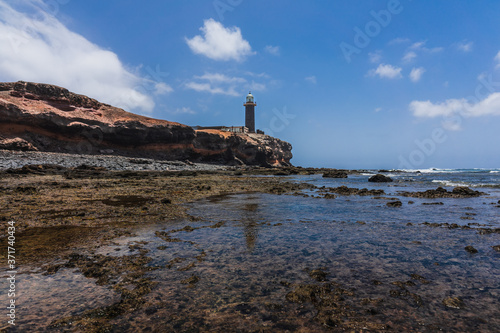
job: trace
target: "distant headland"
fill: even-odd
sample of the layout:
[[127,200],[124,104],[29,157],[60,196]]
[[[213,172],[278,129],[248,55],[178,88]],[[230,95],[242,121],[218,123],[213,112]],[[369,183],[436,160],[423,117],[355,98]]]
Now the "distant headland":
[[255,132],[254,100],[251,94],[247,95],[245,106],[245,126],[192,127],[178,123],[137,115],[101,102],[83,95],[76,94],[55,85],[19,81],[19,82],[0,83],[0,149],[97,155],[101,154],[152,158],[166,160],[183,160],[234,165],[290,166],[291,153],[292,147],[289,143],[267,135],[260,131]]

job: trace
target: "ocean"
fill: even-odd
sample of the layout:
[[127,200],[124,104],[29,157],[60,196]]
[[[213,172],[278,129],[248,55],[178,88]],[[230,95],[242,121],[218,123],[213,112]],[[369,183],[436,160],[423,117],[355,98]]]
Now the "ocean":
[[[315,185],[308,189],[287,194],[241,193],[216,196],[187,204],[193,220],[147,226],[136,230],[134,236],[124,236],[97,250],[97,254],[120,256],[131,253],[131,245],[138,244],[149,253],[151,272],[147,275],[156,285],[145,298],[151,306],[112,320],[112,324],[127,331],[213,332],[289,332],[374,331],[385,330],[399,332],[500,332],[500,247],[500,213],[500,170],[473,169],[463,170],[426,169],[385,172],[394,182],[374,183],[367,181],[375,172],[369,171],[352,174],[343,179],[324,178],[320,175],[300,175],[282,176],[286,181]],[[62,270],[51,276],[38,276],[35,285],[56,284],[61,306],[74,302],[63,298],[64,288],[71,289],[82,276]],[[465,186],[484,193],[480,196],[429,199],[405,194],[443,187],[450,193],[455,186]],[[385,191],[382,195],[335,195],[325,198],[325,191],[341,186]],[[113,296],[98,285],[93,293],[87,281],[88,296],[95,302],[110,300]],[[32,300],[34,308],[43,306],[42,298],[50,298],[50,288],[42,295],[33,288]],[[401,206],[387,206],[388,202],[401,201]],[[50,314],[50,307],[46,307],[45,316]]]

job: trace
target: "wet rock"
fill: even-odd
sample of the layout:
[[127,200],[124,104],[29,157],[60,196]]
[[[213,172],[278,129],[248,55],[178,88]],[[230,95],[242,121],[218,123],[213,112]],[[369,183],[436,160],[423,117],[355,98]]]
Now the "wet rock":
[[463,300],[459,297],[446,297],[442,302],[444,306],[451,308],[460,309],[464,307],[465,306]]
[[478,192],[471,189],[467,187],[459,186],[460,187],[455,187],[452,192],[453,193],[462,196],[477,196],[477,194]]
[[162,199],[160,202],[163,204],[170,204],[172,203],[170,199],[166,198]]
[[348,174],[346,171],[342,170],[334,170],[330,171],[324,172],[322,177],[325,178],[348,178]]
[[417,274],[414,273],[410,275],[412,279],[420,281],[423,284],[429,284],[430,282],[422,276],[421,276]]
[[153,198],[148,197],[144,197],[135,195],[119,195],[121,196],[116,196],[108,199],[102,200],[100,201],[104,204],[109,206],[120,207],[118,206],[127,207],[136,207],[141,206],[145,204]]
[[402,192],[402,195],[408,197],[424,198],[428,199],[443,198],[462,198],[477,197],[485,194],[485,193],[477,191],[472,190],[467,187],[455,187],[451,192],[441,187],[437,187],[439,188],[423,191],[425,192]]
[[373,176],[372,176],[367,180],[370,182],[390,182],[394,181],[389,177],[381,174],[377,174]]
[[198,276],[194,275],[193,275],[188,278],[181,280],[182,285],[183,284],[187,284],[191,286],[194,286],[198,281],[199,283],[200,278]]
[[497,246],[492,246],[492,247],[495,251],[500,252],[500,245],[495,245]]
[[308,271],[309,276],[319,282],[323,282],[327,280],[326,279],[327,273],[322,269],[313,269],[315,270]]
[[379,196],[385,194],[384,190],[380,190],[372,189],[374,190],[369,190],[365,188],[361,189],[355,188],[350,188],[346,186],[339,186],[341,187],[333,188],[327,188],[328,191],[342,195],[350,195],[371,196]]
[[234,309],[239,312],[246,315],[258,312],[258,308],[247,303],[240,303],[235,306]]
[[444,205],[444,203],[442,202],[424,202],[426,203],[422,203],[422,205]]
[[468,252],[472,254],[478,253],[478,250],[472,246],[468,245],[470,246],[466,246],[465,249]]
[[291,302],[298,303],[300,303],[299,304],[308,302],[311,303],[315,301],[316,299],[316,295],[319,291],[320,286],[314,285],[300,285],[294,289],[292,292],[290,292],[286,295],[286,299]]
[[369,298],[365,298],[361,300],[361,305],[377,305],[383,302],[384,300],[381,298],[373,298],[375,299]]
[[400,201],[391,201],[393,202],[388,202],[386,205],[389,207],[400,207],[402,206],[402,202]]

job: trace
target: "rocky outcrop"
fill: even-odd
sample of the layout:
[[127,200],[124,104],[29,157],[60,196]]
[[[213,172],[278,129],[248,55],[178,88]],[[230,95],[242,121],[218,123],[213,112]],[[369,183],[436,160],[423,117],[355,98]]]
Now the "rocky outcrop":
[[235,134],[217,131],[213,132],[194,131],[191,127],[178,123],[155,119],[134,114],[85,96],[76,94],[58,86],[18,81],[13,83],[0,83],[0,149],[90,154],[110,154],[171,160],[187,160],[235,164],[264,165],[288,165],[292,157],[290,144],[269,136],[260,134]]
[[347,171],[343,170],[333,170],[325,172],[324,172],[322,177],[325,178],[348,178],[348,174]]
[[422,192],[402,192],[401,195],[408,197],[412,197],[429,199],[444,198],[464,198],[477,197],[485,194],[485,193],[478,191],[473,190],[467,187],[461,186],[457,186],[452,191],[448,191],[447,189],[440,187]]
[[227,132],[215,130],[197,130],[196,137],[193,142],[193,148],[194,154],[192,158],[196,161],[203,161],[224,162],[232,164],[243,164],[267,166],[289,166],[292,156],[291,151],[292,147],[289,143],[267,135],[261,134],[248,133],[244,134]]
[[394,181],[389,177],[381,174],[377,174],[373,176],[372,176],[367,180],[370,182],[390,182]]

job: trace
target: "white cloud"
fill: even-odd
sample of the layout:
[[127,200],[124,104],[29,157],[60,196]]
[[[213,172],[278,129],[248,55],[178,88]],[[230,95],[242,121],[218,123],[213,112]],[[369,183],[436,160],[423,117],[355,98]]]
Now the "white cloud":
[[442,125],[445,130],[452,131],[458,131],[462,129],[460,123],[462,122],[458,121],[454,121],[453,119],[449,119],[442,121]]
[[398,67],[395,67],[389,64],[381,64],[376,68],[378,69],[373,69],[368,72],[369,77],[370,76],[374,76],[378,75],[381,78],[395,79],[400,78],[403,76],[401,74],[402,68]]
[[379,63],[381,61],[382,57],[382,51],[380,50],[376,50],[378,51],[368,53],[370,63]]
[[249,89],[252,91],[265,91],[266,89],[266,85],[262,83],[257,83],[259,82],[252,81],[250,84]]
[[243,78],[237,77],[229,77],[223,74],[217,73],[205,73],[204,75],[200,76],[195,76],[196,79],[206,80],[212,83],[233,83],[231,82],[239,83],[243,83],[247,82],[247,80]]
[[380,107],[378,107],[374,109],[374,112],[378,113],[378,112],[382,111],[382,108]]
[[181,107],[183,108],[178,108],[173,112],[169,112],[172,114],[190,114],[192,115],[197,113],[190,108],[188,107]]
[[500,50],[495,57],[494,59],[496,62],[497,63],[496,66],[497,69],[500,68]]
[[[256,82],[252,79],[251,81],[243,77],[230,76],[220,73],[205,73],[204,75],[198,76],[194,76],[194,80],[190,81],[185,84],[186,88],[200,92],[207,92],[213,94],[218,94],[232,96],[242,96],[246,90],[262,91],[266,90],[266,84],[260,82]],[[263,75],[256,75],[252,73],[247,73],[249,76],[262,78],[263,77],[267,77],[267,74]]]
[[247,56],[254,54],[248,41],[243,39],[240,28],[236,27],[226,28],[219,22],[212,19],[204,20],[204,26],[199,29],[203,32],[203,36],[198,35],[190,39],[185,38],[186,42],[192,51],[196,54],[200,54],[214,60],[220,60],[225,61],[232,60],[241,61]]
[[466,42],[464,41],[457,44],[457,49],[463,52],[468,52],[472,51],[473,45],[475,43],[471,42]]
[[233,96],[239,96],[242,94],[238,93],[233,87],[226,88],[218,87],[213,86],[209,83],[189,82],[185,84],[187,88],[200,92],[208,92],[212,94],[219,94]]
[[267,45],[264,50],[270,54],[277,56],[281,55],[280,54],[280,50],[279,46],[275,46]]
[[413,68],[410,74],[410,80],[413,82],[418,82],[421,78],[425,70],[423,67],[418,67],[420,68]]
[[409,43],[410,41],[410,39],[406,38],[396,38],[392,40],[387,44],[392,45],[398,44]]
[[262,73],[255,73],[247,71],[247,72],[243,73],[246,75],[253,77],[263,78],[267,79],[271,78],[269,77],[271,76],[264,72]]
[[317,80],[316,76],[308,76],[310,77],[305,77],[305,80],[313,84],[316,84],[317,82]]
[[169,85],[166,84],[162,82],[160,82],[155,84],[154,94],[157,95],[162,95],[167,94],[173,92],[173,88]]
[[417,56],[417,55],[414,51],[410,51],[406,53],[402,59],[403,61],[407,63],[413,61]]
[[16,81],[20,80],[55,84],[66,88],[76,93],[87,95],[103,102],[129,110],[139,110],[145,112],[151,112],[156,104],[146,91],[152,94],[156,92],[168,92],[173,89],[167,85],[142,78],[126,69],[115,53],[104,49],[92,43],[77,33],[71,31],[54,17],[45,12],[38,6],[39,2],[28,0],[17,3],[30,10],[30,14],[19,11],[2,1],[0,7],[0,81]]
[[410,49],[422,49],[426,43],[426,41],[420,41],[422,42],[417,42],[413,43],[410,47]]
[[442,47],[427,48],[426,45],[427,41],[420,41],[422,42],[417,42],[411,45],[410,48],[410,49],[420,51],[422,51],[430,53],[437,53],[442,51],[445,49]]
[[465,99],[450,99],[440,103],[433,103],[429,101],[412,101],[408,107],[415,117],[425,118],[446,117],[450,117],[455,115],[459,115],[465,117],[475,117],[493,115],[500,115],[500,93],[496,92],[481,100],[475,103],[471,103]]

